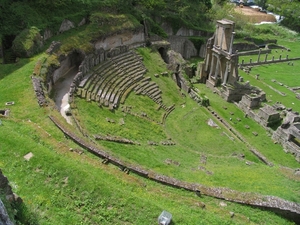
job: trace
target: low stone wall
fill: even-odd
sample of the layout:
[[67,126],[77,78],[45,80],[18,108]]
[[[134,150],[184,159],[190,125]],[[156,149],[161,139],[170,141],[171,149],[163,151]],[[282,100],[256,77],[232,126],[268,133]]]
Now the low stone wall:
[[137,174],[141,176],[163,184],[169,186],[203,194],[209,196],[234,202],[255,207],[262,208],[267,210],[272,211],[298,223],[300,222],[300,204],[288,201],[277,197],[260,195],[260,194],[240,192],[226,188],[214,187],[207,187],[200,184],[190,183],[178,180],[174,178],[159,174],[152,171],[145,170],[139,166],[126,163],[116,158],[112,157],[107,153],[103,150],[87,142],[81,138],[77,136],[68,129],[61,124],[58,119],[53,116],[48,116],[53,122],[64,134],[66,136],[70,138],[79,145],[98,157],[103,158],[105,163],[109,162],[116,166],[117,166],[127,173],[132,172]]
[[45,97],[45,96],[42,85],[40,78],[33,76],[31,77],[33,85],[33,86],[38,102],[39,106],[47,106],[48,103]]
[[239,52],[254,50],[258,50],[259,48],[259,46],[253,43],[234,43],[233,46],[233,52],[237,51],[238,49],[238,53]]
[[277,63],[288,62],[298,60],[300,60],[300,57],[292,58],[288,58],[288,57],[281,59],[283,58],[275,59],[274,58],[274,57],[270,60],[265,59],[264,61],[251,61],[247,63],[248,62],[241,61],[243,62],[238,65],[243,67],[246,66],[252,66],[263,65]]
[[240,52],[238,52],[238,55],[241,56],[254,55],[271,53],[272,50],[270,49],[257,49],[259,50],[255,50]]

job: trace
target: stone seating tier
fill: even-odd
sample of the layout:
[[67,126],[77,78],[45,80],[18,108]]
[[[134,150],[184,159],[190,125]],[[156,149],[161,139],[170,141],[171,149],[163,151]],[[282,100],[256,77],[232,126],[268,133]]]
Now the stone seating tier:
[[102,77],[104,73],[105,74],[108,73],[110,71],[113,64],[112,60],[111,62],[110,60],[109,62],[101,64],[102,66],[93,71],[94,72],[94,76],[98,77]]
[[129,77],[127,77],[120,82],[119,81],[119,85],[115,86],[113,87],[115,88],[108,89],[104,96],[103,94],[101,97],[102,98],[108,101],[116,106],[118,104],[119,100],[120,96],[121,97],[128,87],[129,87],[134,83],[142,79],[144,75],[140,75],[133,78]]
[[134,53],[132,51],[128,51],[123,53],[110,58],[109,57],[110,60],[119,61],[120,58],[124,58],[125,57],[130,56]]
[[[127,82],[124,86],[124,88],[119,89],[121,90],[120,95],[122,97],[123,101],[120,102],[123,103],[124,103],[126,95],[123,97],[124,92],[125,94],[126,89],[131,88],[131,90],[138,85],[138,81],[139,83],[143,78],[143,76],[142,75],[138,76],[137,76],[133,79],[129,80],[129,82]],[[134,87],[131,87],[132,86]]]
[[118,65],[127,64],[125,63],[139,62],[135,56],[131,54],[131,55],[126,56],[128,57],[122,57],[118,59],[120,60],[117,60],[113,59],[114,62]]
[[101,74],[105,74],[111,70],[111,66],[113,65],[113,62],[109,60],[110,61],[106,61],[91,72],[92,74],[92,76],[87,80],[89,81],[85,82],[84,88],[88,90],[90,85],[95,82],[94,80],[98,77],[100,76],[101,78]]
[[89,101],[91,100],[99,102],[99,105],[102,105],[110,107],[110,109],[116,108],[120,101],[125,101],[125,99],[130,92],[138,86],[141,87],[148,87],[147,91],[152,91],[151,94],[158,90],[158,86],[153,83],[154,82],[149,83],[150,79],[149,77],[145,78],[144,75],[147,71],[142,62],[140,56],[131,51],[118,55],[108,59],[96,67],[81,81],[78,89],[77,90],[77,94]]
[[130,74],[134,74],[136,71],[143,70],[143,68],[140,64],[139,62],[135,62],[131,64],[124,64],[120,66],[118,66],[119,69],[124,71],[125,72]]
[[78,86],[79,88],[83,88],[87,82],[93,74],[94,73],[90,73],[86,75],[83,79]]
[[97,93],[97,95],[101,95],[103,91],[108,84],[113,78],[120,76],[121,73],[120,72],[111,70],[111,72],[106,74],[105,75],[102,80],[98,81],[100,82],[94,85],[97,85],[97,88],[95,89],[95,93]]
[[144,82],[142,83],[141,84],[141,85],[135,89],[135,93],[138,94],[144,94],[150,90],[155,87],[160,88],[155,84],[157,83],[151,82]]
[[158,91],[159,91],[159,88],[156,86],[157,87],[153,86],[153,88],[149,90],[146,91],[147,95],[152,95]]

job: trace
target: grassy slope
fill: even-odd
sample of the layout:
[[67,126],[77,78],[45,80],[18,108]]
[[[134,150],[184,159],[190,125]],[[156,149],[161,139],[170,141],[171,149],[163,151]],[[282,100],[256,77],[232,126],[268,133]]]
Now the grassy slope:
[[[299,201],[298,188],[298,182],[288,178],[281,172],[280,165],[296,168],[298,164],[291,155],[286,155],[278,145],[274,145],[265,130],[250,119],[243,119],[239,124],[233,121],[231,125],[236,126],[249,142],[275,164],[275,168],[269,168],[250,153],[246,145],[236,139],[230,141],[231,134],[222,126],[218,129],[212,128],[207,125],[207,119],[212,118],[205,108],[199,106],[188,98],[182,98],[171,78],[156,78],[151,78],[161,87],[164,97],[168,99],[172,95],[176,108],[169,116],[165,127],[122,113],[118,110],[113,113],[106,109],[101,109],[93,104],[87,103],[83,100],[78,101],[78,107],[81,121],[91,133],[104,132],[104,131],[128,138],[132,138],[142,144],[139,146],[122,146],[102,141],[102,145],[107,147],[112,153],[120,156],[125,160],[135,163],[164,174],[188,181],[201,183],[210,186],[223,186],[242,191],[256,192],[280,196],[292,200]],[[199,88],[204,90],[212,101],[212,106],[229,120],[222,107],[224,103],[222,99],[212,95],[202,84]],[[177,144],[173,146],[147,146],[147,140],[159,142],[165,138],[170,138]],[[161,65],[162,61],[148,64],[147,57],[144,62],[149,69],[149,76],[159,72],[155,65]],[[235,112],[234,119],[243,117],[243,113],[233,105],[228,105],[228,116],[230,110]],[[117,121],[121,118],[125,118],[125,125],[107,123],[105,117],[112,118]],[[131,106],[137,97],[132,92],[125,104],[129,102]],[[180,163],[179,167],[175,165],[166,165],[165,160],[170,159]],[[234,153],[240,153],[245,155],[245,160],[241,160],[233,156]],[[200,159],[203,154],[208,158],[206,165],[200,164]],[[161,79],[169,79],[168,86],[163,87]],[[149,107],[141,109],[148,113],[153,111],[155,107]],[[250,167],[245,164],[246,159],[255,163]],[[140,49],[139,52],[143,55],[150,50]],[[157,60],[157,53],[150,53],[150,56]],[[250,130],[242,129],[246,123],[250,126]],[[260,133],[258,137],[252,135],[253,130]],[[133,110],[141,106],[134,104]],[[92,114],[86,110],[94,110]],[[97,113],[97,117],[89,116]],[[205,170],[198,169],[201,165]],[[132,120],[139,123],[132,124]],[[213,175],[206,174],[212,171]]]
[[[33,69],[34,61],[22,67],[22,72],[18,70],[1,79],[0,86],[1,90],[23,75],[25,79],[20,81],[20,88],[16,85],[6,89],[12,93],[10,100],[22,99],[23,93],[28,93],[28,98],[23,98],[23,101],[16,101],[16,105],[11,106],[11,117],[2,120],[1,133],[1,150],[0,164],[4,174],[8,177],[14,190],[21,196],[30,212],[26,221],[32,224],[154,224],[159,213],[165,209],[173,213],[175,223],[184,224],[242,224],[249,223],[249,217],[252,223],[259,223],[261,217],[270,217],[269,221],[274,221],[279,224],[285,221],[275,215],[248,207],[242,207],[236,204],[228,203],[227,207],[219,207],[220,200],[205,197],[197,198],[191,193],[162,186],[133,175],[126,175],[114,167],[101,164],[99,160],[89,154],[78,155],[69,151],[69,147],[78,148],[64,138],[47,118],[48,112],[38,107],[32,89],[28,72]],[[23,156],[29,152],[33,152],[34,156],[30,161],[23,160]],[[1,95],[0,100],[2,105],[8,99],[5,95]],[[234,211],[237,216],[232,220],[229,215],[229,211]],[[206,205],[206,211],[200,208],[203,201]],[[30,108],[29,113],[25,108]]]
[[[97,158],[87,153],[80,155],[69,151],[69,148],[79,149],[79,147],[65,139],[47,118],[48,113],[58,113],[48,108],[39,108],[33,90],[30,78],[35,62],[41,55],[29,60],[22,60],[16,65],[0,65],[0,103],[5,109],[4,102],[15,101],[15,105],[10,107],[11,113],[9,118],[1,118],[2,122],[0,140],[0,167],[11,182],[13,188],[23,199],[31,214],[29,221],[44,224],[154,224],[159,213],[164,209],[173,213],[175,224],[262,224],[261,218],[264,218],[263,224],[289,224],[287,221],[271,213],[231,203],[224,207],[219,206],[220,200],[204,197],[199,199],[191,193],[166,187],[132,175],[126,175],[113,166],[102,165]],[[207,119],[211,118],[206,110],[187,98],[182,98],[169,76],[156,81],[164,91],[164,101],[169,104],[176,102],[176,109],[169,117],[165,127],[137,119],[129,115],[126,116],[124,129],[117,125],[107,126],[105,116],[117,119],[124,116],[120,111],[114,113],[82,100],[78,101],[78,108],[86,128],[93,134],[108,129],[111,133],[119,132],[122,137],[135,138],[141,142],[141,146],[130,147],[109,143],[102,143],[108,150],[126,160],[135,162],[159,172],[185,180],[202,183],[208,185],[226,186],[243,191],[252,191],[275,195],[299,202],[299,185],[290,171],[279,169],[278,164],[294,167],[298,166],[290,155],[281,155],[277,158],[270,158],[277,165],[273,168],[269,168],[261,163],[249,153],[246,147],[237,140],[231,141],[223,132],[229,134],[223,127],[214,130],[206,124]],[[146,145],[148,140],[159,141],[163,140],[170,137],[176,142],[176,146],[164,146],[150,147]],[[198,169],[201,154],[205,154],[208,159],[205,168],[214,173],[210,176]],[[231,156],[233,152],[244,153],[247,160],[255,162],[252,167],[245,166],[245,162]],[[144,110],[150,115],[156,116],[155,106],[149,107],[135,105],[137,111]],[[174,165],[166,166],[164,160],[168,158],[181,163],[179,167]],[[157,66],[156,68],[149,68],[149,75],[166,70]],[[131,94],[125,104],[133,105],[138,98]],[[31,151],[35,155],[28,163],[22,156]],[[80,108],[89,105],[84,118]],[[206,210],[200,209],[201,202],[206,203]],[[235,212],[236,216],[231,220],[229,211]],[[211,97],[216,103],[221,99]],[[153,65],[164,65],[161,61]],[[250,126],[256,126],[253,122],[249,121]],[[152,64],[150,59],[144,63]],[[205,92],[210,93],[202,85]],[[178,126],[180,120],[183,126]],[[185,101],[185,108],[181,107]],[[158,119],[162,114],[158,112]],[[236,115],[238,110],[234,108]]]

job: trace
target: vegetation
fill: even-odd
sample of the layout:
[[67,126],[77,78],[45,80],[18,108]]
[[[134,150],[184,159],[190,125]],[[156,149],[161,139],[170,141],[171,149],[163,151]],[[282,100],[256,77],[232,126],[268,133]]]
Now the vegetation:
[[[23,200],[25,204],[10,210],[18,224],[155,224],[162,210],[172,211],[174,224],[294,224],[276,214],[266,211],[229,202],[224,203],[220,200],[205,196],[198,197],[195,194],[165,186],[132,174],[127,175],[114,166],[102,164],[100,160],[64,137],[49,119],[49,115],[60,116],[51,99],[48,107],[42,108],[38,106],[30,78],[33,72],[37,75],[45,76],[45,64],[58,65],[58,61],[55,55],[48,57],[44,52],[29,58],[22,58],[15,64],[0,65],[0,109],[5,108],[11,109],[9,117],[1,117],[0,134],[0,167],[9,180],[13,189]],[[293,172],[299,165],[291,154],[285,153],[280,145],[274,144],[270,137],[270,133],[249,118],[244,118],[244,113],[233,104],[225,102],[203,84],[194,84],[200,95],[209,99],[210,107],[236,130],[244,138],[244,142],[215,119],[207,109],[190,99],[187,93],[179,90],[159,53],[149,48],[140,48],[135,51],[143,57],[143,62],[148,71],[146,75],[159,85],[162,92],[163,103],[168,106],[175,105],[175,109],[168,117],[165,124],[160,124],[129,114],[122,112],[122,107],[130,107],[133,114],[146,113],[148,117],[156,121],[162,121],[164,111],[148,97],[130,93],[124,104],[114,111],[99,107],[96,103],[77,98],[74,113],[90,140],[112,155],[126,162],[142,166],[143,168],[188,182],[199,183],[209,187],[226,187],[243,192],[249,192],[277,196],[293,202],[300,202],[299,179]],[[73,1],[73,6],[65,11],[79,20],[83,14],[90,14],[90,24],[58,35],[46,42],[45,47],[53,40],[62,41],[61,54],[76,49],[81,49],[87,52],[92,50],[90,41],[95,40],[97,36],[125,29],[139,29],[141,19],[145,19],[151,24],[152,32],[161,34],[160,23],[154,19],[160,10],[166,10],[165,18],[173,21],[172,30],[178,29],[181,22],[194,29],[201,25],[195,22],[204,15],[197,11],[199,4],[205,12],[210,6],[209,1],[133,1],[127,1],[120,6],[120,1]],[[293,65],[284,64],[255,67],[249,75],[239,71],[243,78],[265,90],[270,104],[279,101],[296,110],[300,109],[294,94],[273,80],[289,86],[300,86],[297,74],[299,64],[297,60]],[[7,21],[0,20],[3,36],[17,35],[19,31],[34,25],[41,29],[46,29],[46,20],[54,11],[58,14],[49,20],[49,26],[56,29],[62,15],[60,9],[70,1],[49,1],[35,0],[26,5],[32,9],[46,7],[50,10],[37,18],[36,25],[32,18],[22,18],[25,23],[12,28],[11,34],[6,28],[14,19],[11,15],[7,15]],[[266,25],[261,27],[240,26],[240,38],[247,36],[260,40],[279,38],[278,43],[291,49],[289,57],[299,56],[299,36],[288,32],[283,27],[276,25]],[[124,145],[107,141],[97,141],[92,137],[96,134],[112,135],[127,138],[139,143],[139,145]],[[3,1],[0,10],[7,6],[9,11],[17,13],[17,19],[21,18],[24,1]],[[248,150],[252,147],[261,152],[275,166],[269,168]],[[76,14],[71,9],[80,5],[84,10]],[[28,161],[23,158],[29,151],[35,156]],[[194,43],[202,44],[202,39],[191,37]],[[218,127],[211,127],[207,123],[211,118]],[[162,145],[163,141],[173,141],[175,145]],[[153,74],[160,74],[168,70],[168,75],[157,77]],[[14,101],[16,105],[4,106],[7,101]],[[279,95],[274,89],[285,92],[286,96]],[[105,9],[103,13],[92,12],[100,8]],[[107,123],[106,118],[113,119],[116,123]],[[62,119],[63,123],[71,129],[76,130]],[[122,118],[126,122],[122,126],[118,123]],[[286,52],[272,52],[278,56]],[[255,79],[255,74],[260,74],[260,80]],[[258,132],[258,136],[253,136],[252,131]],[[180,17],[175,17],[176,12],[180,12]],[[100,26],[108,21],[110,25]],[[148,145],[149,141],[158,145]],[[230,212],[234,212],[234,217],[230,217]],[[247,124],[251,129],[244,129]],[[250,57],[244,57],[245,62]]]

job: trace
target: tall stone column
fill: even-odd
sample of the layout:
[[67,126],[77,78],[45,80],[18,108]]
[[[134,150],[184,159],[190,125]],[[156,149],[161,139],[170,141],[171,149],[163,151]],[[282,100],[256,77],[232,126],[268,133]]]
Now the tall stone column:
[[212,54],[212,58],[211,62],[210,71],[209,77],[211,77],[213,75],[215,60],[216,58],[214,54]]
[[215,72],[214,76],[216,79],[220,71],[220,63],[219,56],[216,57],[217,61]]
[[218,37],[218,33],[219,27],[217,24],[216,29],[214,42],[214,46],[217,46]]
[[220,49],[224,49],[222,48],[224,36],[225,32],[225,28],[223,26],[222,28],[222,32],[220,45]]
[[227,60],[226,65],[226,67],[224,77],[223,83],[221,84],[226,85],[228,77],[228,75],[229,63]]
[[232,32],[232,34],[230,44],[229,54],[231,55],[232,54],[233,46],[234,37],[236,33],[234,32]]

